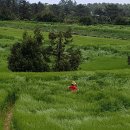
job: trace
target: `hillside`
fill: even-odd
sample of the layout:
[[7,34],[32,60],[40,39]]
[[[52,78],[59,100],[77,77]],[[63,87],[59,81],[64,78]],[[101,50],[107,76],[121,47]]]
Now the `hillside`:
[[[8,123],[12,130],[83,130],[126,130],[130,129],[130,90],[129,86],[130,80],[130,67],[127,62],[127,58],[129,54],[130,44],[130,35],[129,26],[118,26],[108,25],[86,26],[63,24],[53,24],[18,21],[1,21],[0,24],[0,91],[0,130],[4,130],[8,127],[4,126],[7,119],[10,118]],[[72,27],[73,33],[73,45],[80,48],[83,56],[82,63],[77,71],[67,72],[55,72],[33,73],[14,73],[8,70],[7,58],[10,53],[10,48],[16,41],[20,41],[24,30],[28,30],[31,35],[33,30],[37,26],[41,27],[45,40],[48,41],[48,32],[54,29],[57,30],[64,30],[68,27]],[[67,90],[67,88],[73,79],[77,82],[79,89],[78,93],[73,93]],[[13,118],[8,117],[9,109],[13,109],[11,112]]]

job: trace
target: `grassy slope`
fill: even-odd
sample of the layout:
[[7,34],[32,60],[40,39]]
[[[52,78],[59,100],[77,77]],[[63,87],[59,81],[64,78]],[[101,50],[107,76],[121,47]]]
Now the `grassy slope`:
[[121,69],[130,68],[130,67],[127,63],[127,58],[125,57],[99,57],[101,58],[97,58],[92,61],[88,62],[89,63],[84,63],[80,66],[81,70],[89,70],[87,71],[92,70],[108,70]]
[[[82,55],[86,56],[84,55],[88,56],[93,59],[93,62],[87,63],[86,62],[82,64],[80,68],[84,70],[90,70],[103,69],[116,69],[116,67],[120,69],[123,68],[128,68],[127,63],[127,53],[129,53],[130,43],[129,45],[129,40],[124,40],[105,38],[98,38],[82,36],[78,36],[74,35],[74,45],[80,46],[82,48],[87,50],[83,51],[86,52]],[[9,28],[5,27],[0,27],[0,48],[1,54],[0,59],[0,71],[8,71],[7,67],[7,63],[6,61],[7,57],[9,54],[9,47],[17,41],[21,39],[22,34],[24,30],[22,29]],[[45,40],[48,40],[47,35],[49,33],[44,33]],[[118,59],[117,56],[116,58],[117,54],[121,56]],[[116,59],[114,63],[113,62],[114,57]],[[101,63],[103,65],[100,67],[98,67]],[[106,64],[107,64],[109,63],[111,64],[107,65],[107,68],[106,68]],[[32,34],[32,31],[29,31],[30,34]],[[118,64],[122,62],[122,64],[120,65]],[[96,63],[97,65],[97,67],[95,67]],[[112,67],[110,66],[115,65]],[[124,52],[125,54],[125,55],[123,54]],[[108,56],[110,57],[105,57]],[[107,63],[106,61],[107,59]]]
[[[4,75],[0,74],[0,80],[6,88],[5,87],[6,91],[13,89],[19,98],[18,99],[15,105],[14,116],[14,125],[16,129],[25,130],[42,130],[40,129],[51,130],[55,129],[58,130],[70,130],[74,129],[79,130],[83,130],[87,129],[94,130],[94,129],[99,130],[110,129],[115,130],[120,129],[118,130],[129,129],[129,125],[130,117],[129,119],[130,111],[130,91],[129,86],[130,80],[130,76],[129,74],[130,70],[119,70],[116,72],[103,71],[93,72],[89,72],[81,71],[77,72],[49,73],[9,73]],[[71,93],[66,90],[67,86],[73,78],[77,81],[80,91],[77,93]],[[8,82],[3,82],[6,80]]]
[[130,26],[123,26],[107,25],[98,25],[94,26],[96,25],[90,26],[82,26],[75,24],[69,24],[53,23],[49,23],[51,24],[41,22],[37,22],[21,21],[0,21],[0,27],[9,27],[19,29],[17,28],[21,29],[25,29],[32,30],[37,26],[38,26],[44,31],[61,30],[63,31],[70,27],[72,28],[73,32],[73,33],[81,35],[93,36],[100,37],[116,38],[123,39],[130,39]]
[[[14,73],[8,72],[6,60],[9,53],[9,49],[14,42],[21,39],[22,34],[24,29],[28,29],[30,34],[32,29],[37,25],[31,22],[0,22],[0,32],[0,71],[4,71],[0,73],[0,90],[10,93],[15,93],[17,98],[14,111],[14,118],[13,123],[15,128],[21,130],[39,130],[43,129],[48,130],[87,130],[85,129],[94,130],[119,130],[130,129],[130,95],[130,91],[129,87],[130,79],[130,70],[125,68],[129,68],[127,65],[127,53],[129,53],[130,44],[128,40],[113,39],[107,38],[90,37],[74,36],[74,45],[81,47],[84,58],[84,61],[80,67],[82,70],[77,72],[47,73]],[[83,26],[72,25],[75,30],[76,29],[86,35],[97,35],[95,36],[105,37],[104,35],[115,38],[118,36],[122,39],[129,38],[129,27],[119,26],[91,26],[87,28]],[[66,90],[67,87],[73,79],[77,81],[80,91],[77,93],[72,93]],[[55,28],[64,30],[67,25],[60,25],[52,25],[50,29]],[[39,23],[38,25],[42,27],[44,26],[47,32],[50,25],[46,24]],[[7,95],[6,97],[2,97],[0,101],[6,102]],[[47,33],[44,33],[46,41],[47,39]],[[88,34],[88,30],[90,33]],[[2,129],[1,125],[0,129]],[[86,70],[88,71],[81,71]]]

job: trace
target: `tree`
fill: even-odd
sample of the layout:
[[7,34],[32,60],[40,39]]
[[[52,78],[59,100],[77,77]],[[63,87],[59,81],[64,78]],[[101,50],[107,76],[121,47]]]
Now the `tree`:
[[[65,32],[53,33],[53,32],[49,34],[49,37],[51,45],[49,45],[53,48],[51,48],[53,53],[52,54],[54,57],[55,61],[54,65],[53,70],[58,71],[63,71],[76,70],[78,67],[80,63],[81,54],[78,58],[78,56],[73,56],[73,54],[77,55],[76,53],[81,51],[78,48],[75,52],[72,47],[71,50],[69,46],[73,39],[72,38],[71,29],[70,29]],[[75,62],[77,60],[80,62]]]
[[31,13],[30,4],[25,0],[20,0],[19,3],[19,16],[21,20],[24,20],[29,19],[30,21]]
[[44,4],[40,2],[36,3],[29,3],[28,0],[0,0],[0,20],[13,20],[17,19],[24,20],[34,20],[38,21],[55,22],[75,23],[78,23],[80,19],[87,17],[92,17],[94,21],[94,22],[102,24],[106,23],[115,24],[115,20],[119,21],[119,17],[123,17],[128,19],[129,21],[130,15],[130,4],[120,4],[98,3],[83,5],[85,4],[77,4],[75,0],[62,0],[58,3],[60,4]]
[[130,25],[130,20],[128,18],[124,17],[121,17],[119,16],[115,18],[114,24],[119,25]]
[[64,71],[77,70],[81,60],[81,53],[79,49],[71,46],[69,46],[73,39],[72,40],[72,36],[71,29],[70,29],[65,32],[61,32],[55,33],[51,32],[49,35],[50,43],[50,45],[45,45],[45,47],[43,43],[44,39],[43,36],[38,27],[34,31],[34,35],[33,37],[26,32],[23,34],[23,38],[21,42],[17,42],[16,45],[15,43],[11,49],[11,53],[9,57],[8,58],[8,67],[11,71],[22,72],[35,72],[54,71]]
[[57,21],[58,18],[54,16],[50,11],[49,13],[39,14],[37,16],[36,20],[44,22],[57,22],[58,20]]
[[61,0],[58,5],[60,9],[60,15],[59,16],[60,20],[66,23],[73,23],[75,21],[74,17],[75,13],[73,12],[75,12],[75,8],[77,4],[75,0],[74,1],[70,0]]
[[45,54],[44,56],[44,49],[42,48],[43,42],[42,43],[43,37],[39,29],[36,29],[34,32],[34,37],[33,37],[29,35],[25,32],[23,35],[23,39],[21,43],[19,42],[13,45],[12,50],[11,48],[11,53],[8,59],[8,67],[11,71],[22,72],[38,72],[49,71],[49,65],[47,63],[46,59],[47,59]]
[[92,25],[94,23],[92,18],[90,17],[82,17],[79,21],[81,24],[86,25]]
[[3,20],[12,20],[16,18],[17,16],[17,10],[18,12],[17,7],[17,0],[0,0],[0,19]]
[[83,17],[87,17],[90,16],[90,10],[87,6],[80,4],[76,6],[75,9],[75,16],[77,16],[79,18]]
[[72,70],[77,70],[81,62],[81,57],[82,59],[81,52],[78,48],[74,48],[74,50],[72,47],[69,49],[68,50],[70,57],[69,61],[71,66],[70,65],[71,69]]
[[122,16],[122,10],[117,6],[119,5],[113,4],[109,4],[107,5],[106,6],[105,11],[105,15],[110,19],[110,23],[113,23],[116,17]]

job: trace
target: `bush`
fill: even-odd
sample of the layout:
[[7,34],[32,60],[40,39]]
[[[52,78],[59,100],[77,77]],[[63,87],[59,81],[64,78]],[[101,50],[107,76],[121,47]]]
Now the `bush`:
[[37,21],[46,22],[58,22],[59,20],[59,18],[58,18],[54,15],[51,13],[47,13],[45,14],[38,14],[36,18]]
[[130,20],[128,18],[122,17],[118,17],[116,18],[114,23],[117,25],[129,25],[130,24]]
[[24,33],[23,35],[23,39],[21,43],[17,42],[19,43],[14,44],[11,50],[11,53],[8,59],[8,67],[11,71],[22,72],[36,72],[49,71],[49,67],[46,61],[46,59],[44,55],[42,54],[44,53],[42,47],[42,42],[43,38],[42,34],[41,34],[39,29],[36,29],[34,32],[34,37],[29,36],[27,33]]
[[50,45],[43,46],[43,37],[39,29],[35,29],[33,37],[29,35],[25,32],[23,35],[23,39],[22,42],[18,42],[12,46],[11,53],[8,59],[8,67],[11,71],[22,72],[38,72],[51,71],[49,70],[56,71],[64,71],[77,70],[81,60],[81,53],[79,49],[70,48],[68,45],[72,42],[72,39],[71,30],[65,31],[67,32],[50,33],[49,35]]
[[93,23],[93,19],[90,17],[82,17],[79,21],[81,24],[86,25],[92,25]]

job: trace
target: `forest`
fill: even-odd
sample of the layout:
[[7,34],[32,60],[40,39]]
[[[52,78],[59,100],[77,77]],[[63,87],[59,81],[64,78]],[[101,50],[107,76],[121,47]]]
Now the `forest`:
[[74,0],[62,0],[57,4],[52,4],[37,2],[39,3],[30,3],[26,0],[0,0],[0,20],[27,20],[45,22],[53,22],[72,23],[77,23],[85,25],[100,24],[107,24],[126,25],[130,25],[130,4],[115,4],[105,3],[83,4],[79,4]]

